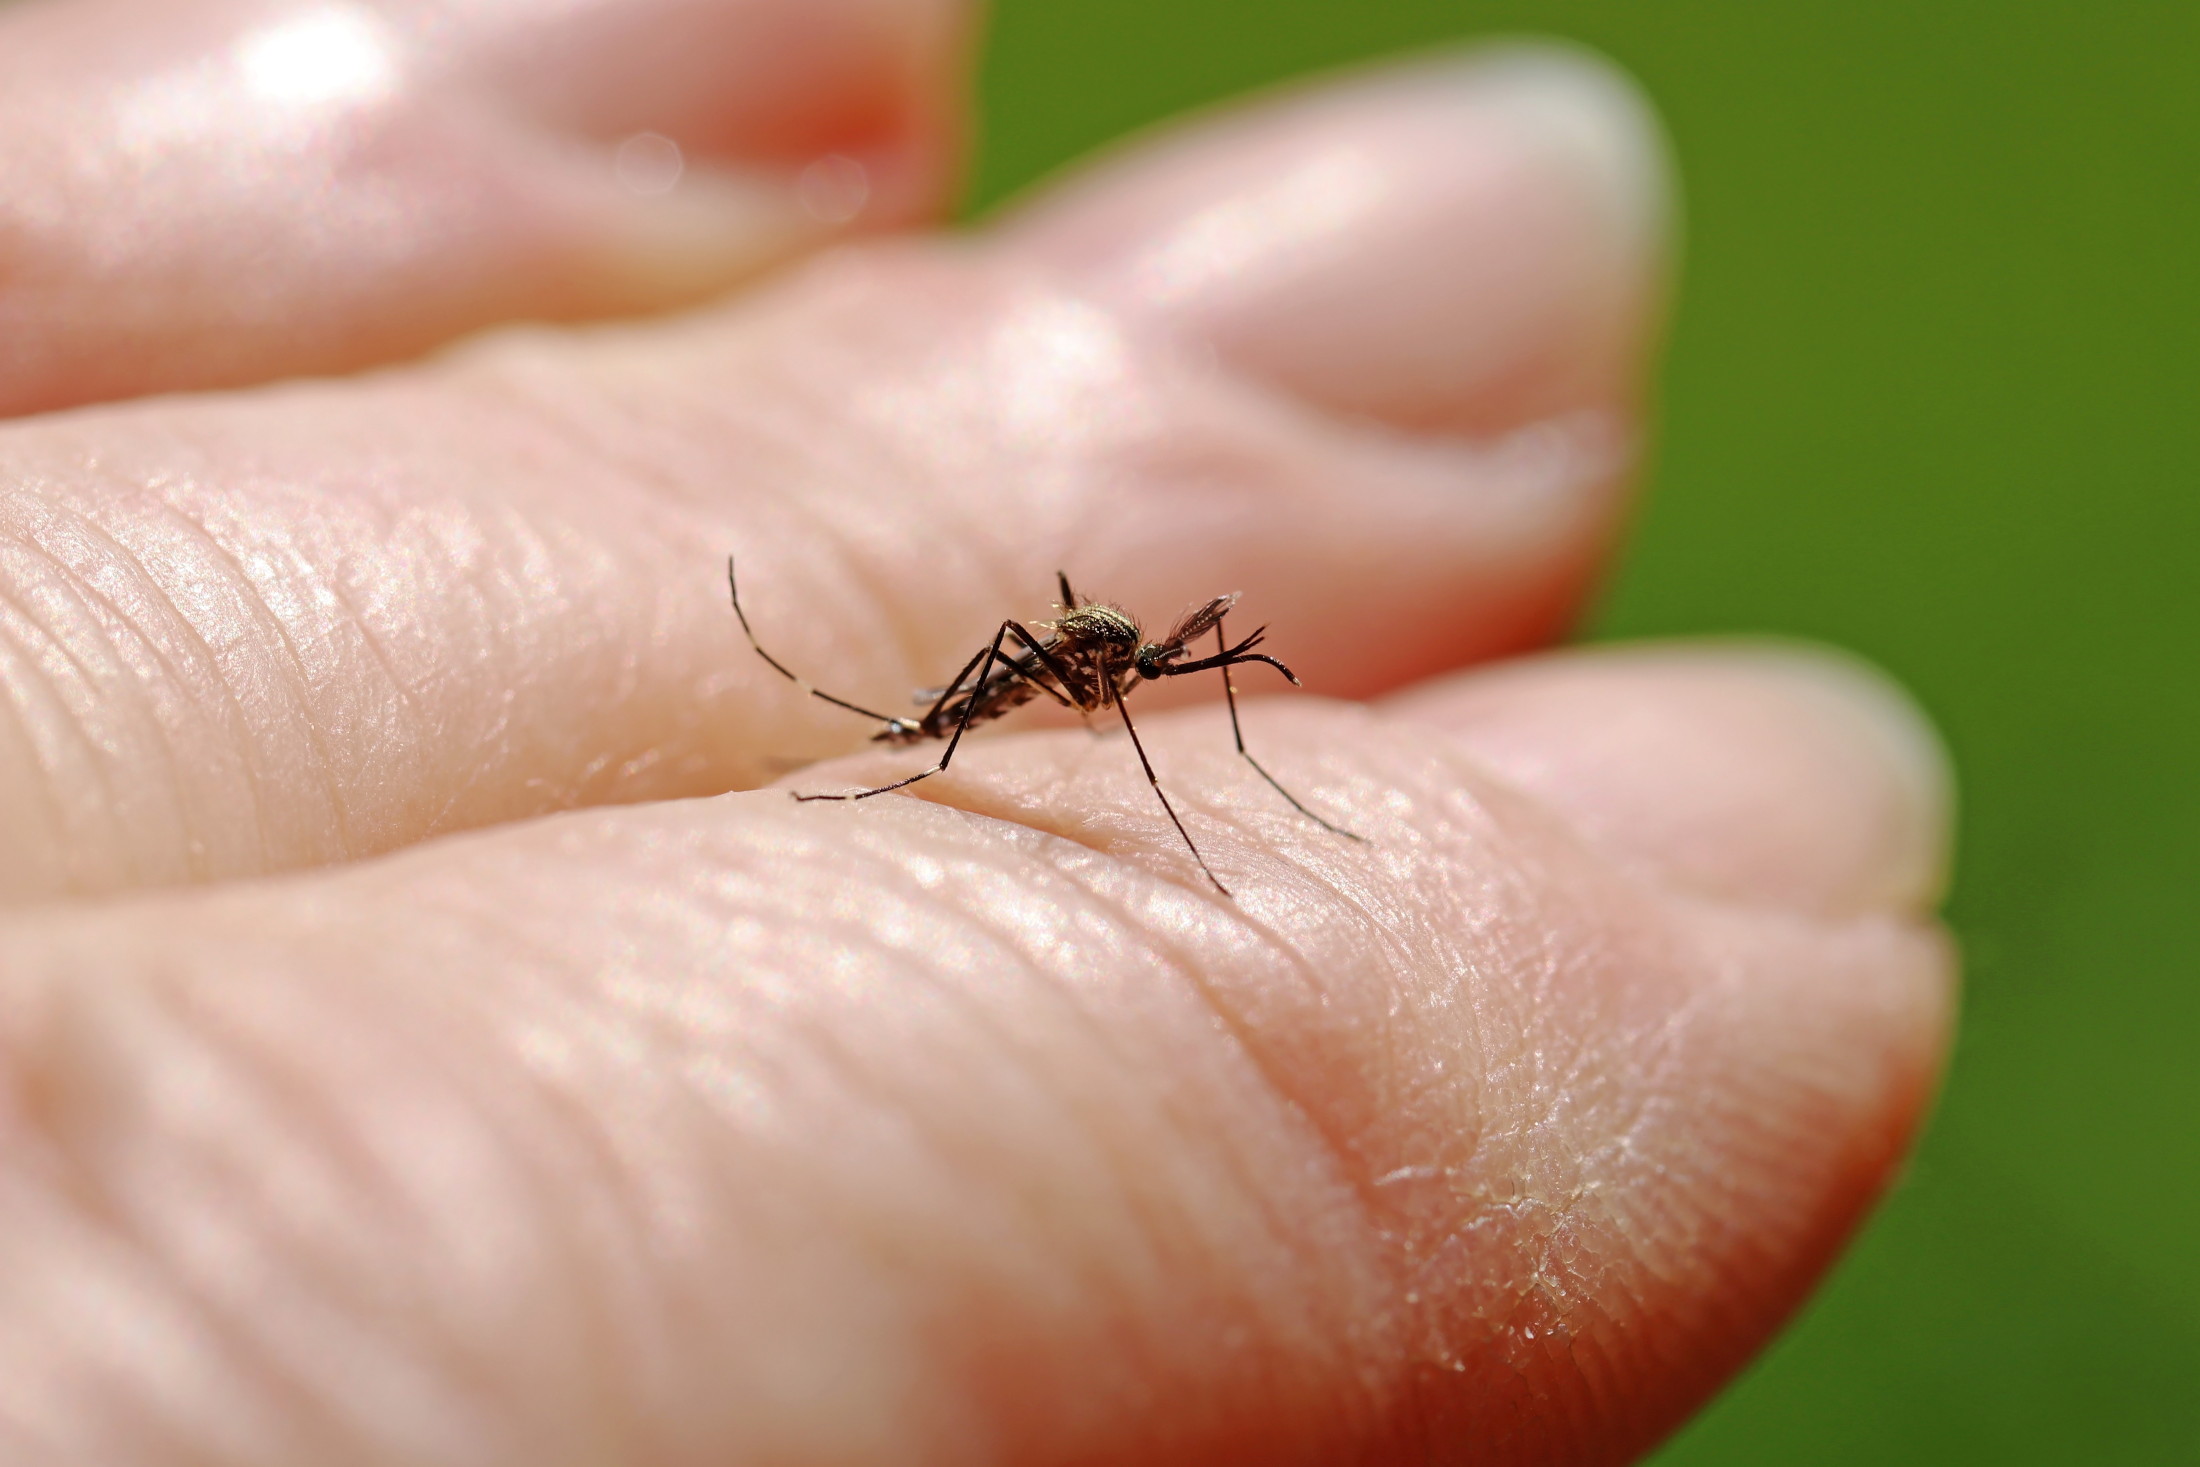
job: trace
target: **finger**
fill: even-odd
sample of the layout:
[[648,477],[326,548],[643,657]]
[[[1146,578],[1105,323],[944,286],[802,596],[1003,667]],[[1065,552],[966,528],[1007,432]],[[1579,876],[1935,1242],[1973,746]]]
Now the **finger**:
[[[1390,705],[1395,712],[1447,726],[1493,772],[1563,813],[1580,833],[1620,860],[1646,855],[1667,879],[1719,899],[1780,903],[1830,916],[1872,910],[1927,911],[1942,896],[1949,782],[1945,757],[1901,694],[1864,666],[1820,651],[1735,645],[1719,647],[1600,648],[1493,668],[1480,675],[1415,690]],[[1730,757],[1734,737],[1706,738],[1705,728],[1746,732],[1755,756],[1739,764]],[[1640,777],[1644,766],[1665,772],[1654,786]],[[1831,789],[1844,793],[1836,800],[1804,798]]]
[[[1669,1430],[1784,1319],[1885,1181],[1929,1092],[1946,1022],[1946,948],[1914,914],[1916,890],[1835,917],[1804,887],[1733,900],[1692,888],[1707,845],[1757,842],[1759,822],[1896,804],[1930,787],[1916,731],[1845,742],[1889,707],[1744,661],[1721,697],[1675,675],[1655,716],[1714,752],[1768,803],[1698,812],[1652,749],[1623,773],[1610,743],[1551,726],[1536,767],[1572,799],[1561,808],[1487,772],[1473,740],[1422,718],[1264,701],[1248,715],[1271,769],[1372,839],[1345,843],[1296,816],[1233,757],[1212,710],[1147,720],[1155,761],[1236,902],[1205,887],[1120,742],[1041,733],[988,744],[917,799],[803,807],[774,792],[581,816],[453,841],[338,874],[12,922],[0,935],[0,1039],[15,1071],[0,1251],[0,1378],[0,1421],[31,1454],[128,1466],[159,1461],[1349,1461],[1624,1462]],[[1933,810],[1843,846],[1855,891],[1879,868],[1924,869],[1942,839]],[[1640,842],[1615,861],[1584,822],[1653,830],[1695,824],[1669,870]],[[1648,718],[1654,677],[1611,668],[1612,713]],[[1569,668],[1581,707],[1605,667]]]
[[[1080,188],[1040,201],[1010,228],[1011,245],[1080,272],[1089,290],[1129,315],[1195,334],[1231,363],[1337,410],[1423,430],[1487,431],[1629,400],[1642,370],[1644,341],[1655,321],[1668,220],[1658,131],[1634,87],[1589,57],[1549,46],[1507,46],[1382,72],[1367,84],[1296,90],[1259,115],[1232,115],[1094,170]],[[1440,149],[1452,187],[1426,187],[1430,151]],[[1448,135],[1427,127],[1432,104],[1454,114]],[[1281,295],[1293,302],[1289,314],[1261,307]]]
[[345,0],[75,0],[0,11],[0,415],[164,390],[240,384],[400,359],[497,321],[617,315],[691,301],[848,230],[899,224],[937,209],[949,179],[964,8],[957,0],[611,0],[583,5],[458,0],[377,6]]
[[[269,871],[386,850],[426,835],[571,805],[711,792],[859,745],[875,726],[806,698],[745,646],[726,600],[725,556],[740,553],[748,615],[774,656],[839,696],[890,713],[952,674],[1005,617],[1044,618],[1057,570],[1161,624],[1187,601],[1242,588],[1247,622],[1316,689],[1347,695],[1543,639],[1564,621],[1610,530],[1626,461],[1624,403],[1582,404],[1487,435],[1411,434],[1218,362],[1204,343],[1218,316],[1190,309],[1173,333],[1152,304],[1128,314],[1085,290],[1092,272],[1038,263],[1023,247],[853,252],[724,314],[612,336],[511,339],[440,366],[361,383],[74,415],[0,430],[0,629],[13,721],[0,720],[0,815],[21,838],[0,849],[0,891],[13,899]],[[1308,146],[1384,159],[1377,199],[1339,227],[1372,241],[1419,227],[1531,236],[1467,252],[1545,261],[1561,278],[1538,297],[1559,302],[1597,251],[1564,247],[1568,230],[1609,228],[1590,205],[1511,210],[1530,177],[1561,198],[1618,185],[1591,169],[1559,166],[1577,133],[1614,122],[1605,79],[1545,70],[1535,105],[1491,102],[1489,66],[1459,70],[1449,93],[1409,70],[1399,99],[1374,80],[1317,137],[1289,110],[1279,124]],[[1349,318],[1300,316],[1301,278],[1279,276],[1275,294],[1235,301],[1335,340]],[[1513,340],[1522,371],[1541,375],[1550,353],[1603,351],[1600,333],[1552,344],[1566,317]],[[1361,356],[1429,350],[1398,322],[1371,315]],[[1395,257],[1340,250],[1330,270],[1393,272]],[[1494,357],[1461,391],[1508,392]],[[1510,148],[1525,156],[1509,170],[1456,163]],[[1579,92],[1587,115],[1547,137]],[[1451,256],[1421,259],[1448,279]]]

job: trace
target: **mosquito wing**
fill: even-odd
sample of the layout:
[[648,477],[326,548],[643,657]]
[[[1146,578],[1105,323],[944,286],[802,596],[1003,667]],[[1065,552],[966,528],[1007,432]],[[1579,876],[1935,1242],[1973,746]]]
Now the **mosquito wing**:
[[1171,630],[1165,645],[1176,647],[1184,646],[1214,627],[1232,608],[1241,593],[1233,592],[1215,598],[1184,615]]

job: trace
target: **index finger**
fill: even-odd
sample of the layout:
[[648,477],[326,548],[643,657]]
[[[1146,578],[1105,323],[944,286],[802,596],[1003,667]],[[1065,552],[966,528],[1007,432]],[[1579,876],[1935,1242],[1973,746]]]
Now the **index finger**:
[[[1189,210],[1150,212],[1144,244],[1230,251],[1232,307],[1218,312],[1203,293],[1150,293],[1075,250],[1010,232],[967,247],[854,249],[724,313],[615,333],[516,338],[431,367],[365,381],[73,414],[0,429],[1,826],[0,889],[13,899],[261,873],[388,850],[428,835],[561,808],[716,792],[861,743],[875,726],[804,697],[745,648],[725,597],[725,554],[741,553],[749,613],[776,657],[851,701],[885,711],[952,675],[1005,617],[1042,618],[1062,568],[1081,591],[1164,621],[1188,602],[1236,589],[1310,687],[1347,696],[1534,643],[1564,624],[1611,534],[1627,465],[1636,318],[1651,310],[1650,236],[1632,211],[1655,187],[1640,115],[1609,76],[1579,64],[1513,57],[1364,77],[1310,107],[1288,101],[1216,138],[1211,162],[1242,153],[1245,134],[1283,143]],[[1313,213],[1285,207],[1340,156],[1355,187]],[[1421,361],[1443,363],[1453,423],[1429,422]],[[1300,310],[1309,294],[1411,301],[1415,310]],[[1397,421],[1380,416],[1368,368],[1399,359]],[[1102,183],[1124,207],[1145,207],[1122,175]],[[1233,335],[1231,320],[1299,325]]]

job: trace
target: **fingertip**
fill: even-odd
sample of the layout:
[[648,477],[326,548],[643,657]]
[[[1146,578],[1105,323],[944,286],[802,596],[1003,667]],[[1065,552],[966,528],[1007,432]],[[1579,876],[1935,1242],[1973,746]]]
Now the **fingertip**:
[[1684,887],[1721,898],[1830,915],[1877,911],[1920,915],[1938,903],[1946,880],[1953,781],[1944,747],[1916,704],[1886,676],[1858,659],[1828,649],[1791,644],[1703,644],[1579,651],[1506,666],[1413,691],[1390,705],[1409,718],[1440,723],[1497,774],[1566,815],[1591,841]]
[[1670,219],[1667,157],[1654,116],[1638,89],[1609,63],[1575,47],[1517,43],[1387,65],[1229,110],[1100,165],[1010,216],[1004,238],[1011,247],[1062,270],[1118,308],[1207,346],[1237,368],[1320,405],[1413,428],[1482,429],[1628,398],[1657,312]]

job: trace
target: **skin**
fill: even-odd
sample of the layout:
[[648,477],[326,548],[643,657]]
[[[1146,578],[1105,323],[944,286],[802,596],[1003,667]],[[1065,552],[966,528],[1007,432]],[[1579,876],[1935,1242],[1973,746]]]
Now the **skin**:
[[[194,0],[34,0],[1,13],[0,135],[0,401],[16,413],[0,433],[0,1458],[25,1463],[1626,1462],[1669,1433],[1785,1321],[1891,1177],[1929,1101],[1950,1018],[1952,957],[1932,917],[1946,861],[1946,775],[1930,731],[1878,677],[1826,653],[1712,644],[1522,656],[1572,619],[1615,538],[1670,232],[1656,135],[1626,84],[1578,57],[1518,51],[1435,58],[1244,105],[1119,151],[974,234],[829,242],[925,217],[944,198],[967,15],[921,0],[535,0],[306,10]],[[1293,814],[1233,753],[1214,685],[1142,689],[1135,710],[1157,770],[1235,901],[1204,883],[1124,743],[1021,713],[908,794],[840,806],[787,798],[909,774],[931,751],[866,751],[864,722],[809,701],[749,654],[722,596],[729,548],[766,644],[819,683],[885,707],[955,667],[1002,616],[1043,617],[1056,569],[1157,624],[1226,589],[1319,696],[1245,698],[1254,752],[1304,800],[1370,839],[1346,843]],[[336,113],[305,129],[251,67],[269,34],[340,39]],[[619,145],[642,130],[680,139],[690,172],[664,195],[619,185]],[[806,206],[830,157],[864,161],[871,199],[852,220]],[[402,362],[493,322],[621,315],[685,304],[648,322],[507,332]]]

